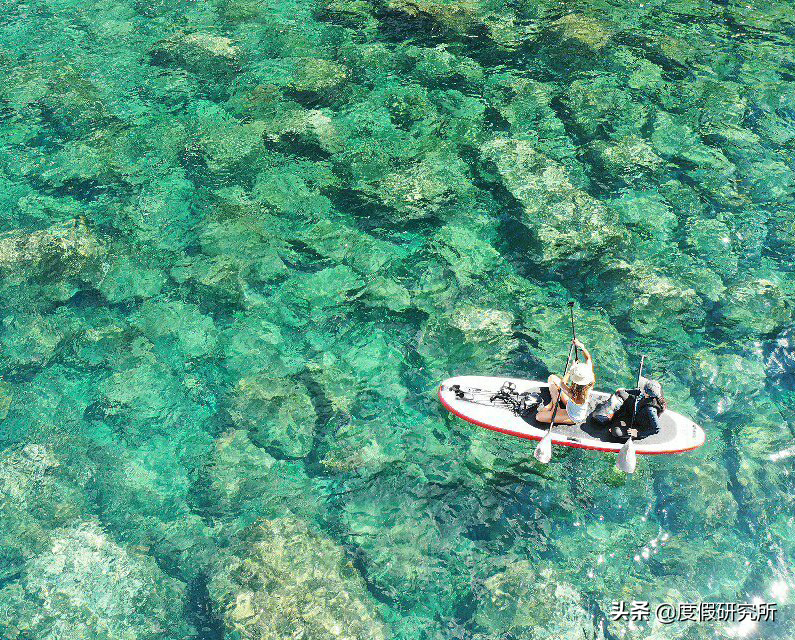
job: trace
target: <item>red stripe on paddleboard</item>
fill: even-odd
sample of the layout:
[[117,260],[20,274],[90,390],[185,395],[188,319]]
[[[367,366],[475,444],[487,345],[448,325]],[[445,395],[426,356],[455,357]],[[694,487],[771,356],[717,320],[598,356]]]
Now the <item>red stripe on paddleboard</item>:
[[[445,401],[442,395],[443,386],[439,386],[438,397],[442,405],[449,411],[458,417],[470,423],[486,429],[517,437],[534,440],[541,440],[542,436],[535,436],[530,434],[509,430],[485,423],[479,421],[462,414]],[[619,452],[613,449],[582,444],[568,441],[564,442],[556,441],[552,441],[556,444],[569,447],[600,451],[616,454]],[[636,453],[644,455],[673,454],[686,452],[696,449],[702,445],[697,445],[683,449],[656,451],[643,451],[636,449]]]

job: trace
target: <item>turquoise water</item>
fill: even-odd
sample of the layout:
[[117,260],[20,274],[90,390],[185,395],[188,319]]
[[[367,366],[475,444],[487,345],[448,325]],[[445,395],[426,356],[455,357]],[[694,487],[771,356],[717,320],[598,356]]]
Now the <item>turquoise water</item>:
[[[9,639],[300,638],[398,639],[793,638],[794,526],[795,290],[795,12],[788,2],[507,3],[486,0],[111,2],[4,2],[0,19],[0,135],[0,637]],[[612,455],[557,449],[548,467],[532,460],[532,444],[472,427],[444,413],[434,395],[439,380],[463,372],[543,379],[566,362],[569,300],[574,300],[579,337],[592,349],[599,389],[630,385],[642,352],[673,407],[704,425],[708,443],[695,453],[640,459],[634,476],[617,473]],[[612,622],[612,601],[650,602],[777,602],[777,623]]]

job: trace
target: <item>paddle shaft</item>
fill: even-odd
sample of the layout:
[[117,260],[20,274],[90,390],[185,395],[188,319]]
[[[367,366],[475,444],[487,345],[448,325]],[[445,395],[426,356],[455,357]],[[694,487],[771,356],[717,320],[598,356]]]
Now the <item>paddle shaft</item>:
[[[540,441],[536,448],[534,455],[538,460],[545,464],[548,463],[551,455],[551,438],[553,429],[555,425],[555,421],[559,406],[560,393],[562,393],[562,388],[558,395],[558,398],[554,399],[554,407],[551,418],[549,428],[546,435]],[[576,351],[575,341],[572,341],[568,354],[563,376],[565,379],[571,362],[572,350]],[[571,310],[572,328],[574,333],[573,308],[573,301],[569,305]],[[552,397],[551,383],[550,385],[550,394]]]
[[[573,338],[576,342],[576,335],[574,317],[573,312],[574,302],[569,302],[570,314],[572,330]],[[575,361],[579,362],[578,350],[575,344]]]
[[[571,361],[572,347],[574,350],[575,360],[579,362],[578,354],[578,350],[575,343],[573,342],[568,354],[566,365],[564,370],[563,379],[566,375]],[[570,309],[570,314],[573,338],[576,342],[576,335],[573,311],[574,303],[572,300],[568,305]],[[555,405],[549,429],[550,433],[554,425],[556,416],[559,405],[559,398],[555,401]]]
[[[559,394],[558,399],[555,400],[554,407],[549,429],[550,434],[554,426],[555,422],[556,415],[559,407],[559,403],[560,391]],[[572,351],[575,347],[572,342],[568,355],[566,365],[564,371],[563,377],[565,378],[571,361]],[[551,388],[550,390],[550,396],[551,394]]]
[[[637,406],[640,398],[640,393],[635,398],[634,406],[629,428],[628,432],[630,440],[632,437],[629,432],[634,426],[634,422],[637,410]],[[637,387],[640,392],[640,385],[645,355],[642,355],[639,371],[637,383]]]
[[645,355],[642,355],[639,370],[638,378],[637,387],[640,388],[640,384],[645,357]]

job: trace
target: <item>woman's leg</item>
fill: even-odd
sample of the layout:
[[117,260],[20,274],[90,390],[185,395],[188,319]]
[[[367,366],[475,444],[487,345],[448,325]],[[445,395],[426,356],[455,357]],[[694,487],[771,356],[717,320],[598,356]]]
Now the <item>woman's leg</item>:
[[551,399],[549,403],[539,408],[539,412],[552,410],[554,408],[555,404],[560,396],[560,384],[561,380],[558,376],[553,374],[548,377],[548,382]]
[[[565,394],[561,394],[560,389],[560,378],[555,375],[550,375],[548,381],[551,398],[551,402],[547,405],[539,409],[535,417],[537,421],[544,423],[551,423],[554,415],[556,424],[573,424],[566,411],[567,398]],[[554,412],[559,399],[563,406],[557,408],[557,413]]]
[[535,417],[538,422],[545,423],[551,423],[554,415],[556,424],[574,424],[572,420],[570,419],[566,410],[562,408],[558,408],[557,413],[554,414],[554,407],[550,410],[544,410],[537,413]]

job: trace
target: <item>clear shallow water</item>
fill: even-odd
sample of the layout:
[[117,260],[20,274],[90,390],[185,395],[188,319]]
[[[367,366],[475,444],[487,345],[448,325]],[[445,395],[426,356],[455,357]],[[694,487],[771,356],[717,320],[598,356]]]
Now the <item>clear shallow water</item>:
[[[794,15],[789,3],[550,4],[387,0],[383,2],[117,3],[5,3],[0,44],[2,114],[0,400],[0,636],[12,638],[598,638],[792,637],[793,534],[793,273]],[[575,300],[579,334],[594,352],[600,389],[628,385],[641,352],[674,406],[706,427],[707,445],[693,454],[640,461],[634,477],[617,475],[610,456],[559,450],[543,469],[531,459],[532,446],[455,421],[441,411],[434,394],[439,379],[468,371],[540,378],[563,367],[569,338],[565,302]],[[751,628],[716,623],[630,626],[608,620],[613,600],[751,602],[756,598],[779,603],[779,622]]]

